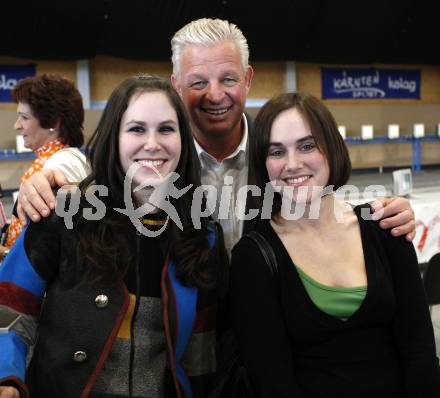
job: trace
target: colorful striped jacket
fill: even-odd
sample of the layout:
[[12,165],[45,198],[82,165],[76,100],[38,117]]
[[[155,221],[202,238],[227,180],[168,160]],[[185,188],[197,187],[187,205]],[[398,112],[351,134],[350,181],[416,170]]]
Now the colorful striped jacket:
[[[123,282],[96,281],[92,283],[75,266],[75,246],[71,231],[66,229],[61,218],[53,214],[37,224],[31,224],[24,230],[6,259],[0,266],[0,313],[15,312],[23,315],[8,333],[0,333],[0,385],[13,383],[20,388],[22,396],[41,397],[87,397],[106,359],[127,310],[129,301],[128,292]],[[211,293],[183,285],[176,276],[176,268],[174,262],[165,262],[162,274],[163,319],[168,352],[169,388],[177,398],[197,398],[206,397],[216,369],[215,347],[216,341],[216,299]],[[29,346],[34,344],[35,348],[28,368],[26,370],[26,357]],[[208,239],[211,247],[216,243],[215,228],[209,228]],[[98,296],[109,298],[104,307]]]

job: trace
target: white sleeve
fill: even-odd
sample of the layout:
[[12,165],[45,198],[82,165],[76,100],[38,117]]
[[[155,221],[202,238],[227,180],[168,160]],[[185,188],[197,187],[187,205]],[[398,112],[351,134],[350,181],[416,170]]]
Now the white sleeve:
[[89,174],[90,170],[84,155],[78,148],[73,148],[69,147],[58,151],[47,160],[43,166],[43,169],[48,169],[61,171],[69,182],[80,182]]

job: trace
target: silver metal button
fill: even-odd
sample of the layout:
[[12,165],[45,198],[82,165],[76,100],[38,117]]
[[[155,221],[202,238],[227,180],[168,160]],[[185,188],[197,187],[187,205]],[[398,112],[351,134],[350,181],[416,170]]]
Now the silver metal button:
[[101,294],[102,295],[98,295],[95,299],[95,303],[98,308],[105,308],[108,304],[109,301],[108,296]]
[[87,356],[87,354],[83,351],[77,351],[74,353],[73,360],[76,362],[84,362],[86,360]]

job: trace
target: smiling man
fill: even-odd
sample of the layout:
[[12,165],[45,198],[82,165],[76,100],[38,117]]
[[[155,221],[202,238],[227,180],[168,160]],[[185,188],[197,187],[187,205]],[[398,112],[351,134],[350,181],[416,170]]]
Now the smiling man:
[[223,160],[233,153],[242,140],[244,125],[243,115],[246,97],[250,89],[253,72],[251,66],[242,64],[239,47],[231,40],[210,47],[203,45],[188,44],[181,49],[182,45],[179,41],[179,33],[177,33],[172,42],[175,53],[181,55],[173,59],[175,67],[172,79],[172,83],[182,97],[190,114],[193,126],[193,133],[197,142],[218,160]]
[[[250,89],[254,70],[248,65],[249,52],[247,42],[243,34],[235,25],[223,20],[199,19],[186,25],[175,34],[171,42],[173,67],[172,84],[181,96],[190,115],[197,150],[202,166],[202,183],[217,188],[217,205],[213,213],[214,218],[218,218],[224,230],[225,242],[228,251],[240,239],[244,227],[251,225],[239,219],[235,213],[239,187],[253,183],[252,175],[248,176],[248,140],[251,121],[244,113],[246,98]],[[226,180],[231,182],[230,199],[222,202],[220,196]],[[228,217],[219,217],[220,212]]]

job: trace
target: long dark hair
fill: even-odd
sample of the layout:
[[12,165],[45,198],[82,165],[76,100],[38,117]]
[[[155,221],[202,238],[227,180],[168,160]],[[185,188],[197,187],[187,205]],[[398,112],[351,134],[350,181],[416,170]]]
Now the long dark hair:
[[[80,185],[80,191],[85,192],[92,184],[103,185],[108,188],[108,197],[99,198],[106,204],[107,210],[106,216],[102,220],[94,222],[78,218],[79,241],[77,254],[84,263],[91,264],[93,270],[104,276],[112,276],[116,271],[124,275],[131,262],[135,261],[134,243],[136,239],[136,231],[129,218],[113,210],[115,208],[125,208],[123,193],[125,174],[121,166],[119,156],[119,133],[121,120],[132,96],[147,92],[160,92],[165,94],[176,112],[178,119],[182,150],[176,171],[180,176],[174,184],[179,190],[193,184],[188,192],[178,199],[170,198],[170,202],[176,210],[183,226],[183,231],[170,219],[165,232],[165,249],[170,259],[175,260],[178,276],[186,283],[206,288],[210,288],[217,285],[220,279],[225,278],[222,274],[224,267],[218,256],[212,256],[207,239],[208,218],[201,218],[201,229],[195,229],[191,219],[191,207],[194,190],[200,185],[200,164],[195,148],[188,118],[184,105],[178,94],[165,79],[155,76],[137,76],[126,79],[112,92],[95,131],[88,144],[91,173]],[[219,248],[223,247],[222,236],[218,236]]]

